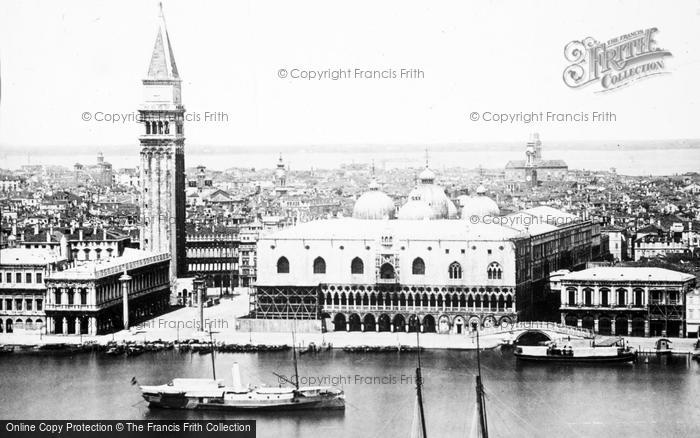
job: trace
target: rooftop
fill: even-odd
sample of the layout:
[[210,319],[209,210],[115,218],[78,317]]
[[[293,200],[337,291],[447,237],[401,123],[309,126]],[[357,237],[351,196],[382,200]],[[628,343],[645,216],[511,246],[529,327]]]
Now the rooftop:
[[693,275],[661,268],[643,267],[598,267],[570,273],[561,278],[562,281],[573,280],[589,280],[612,281],[647,281],[670,282],[684,282],[696,278]]
[[458,220],[426,220],[422,221],[410,220],[366,220],[349,218],[310,221],[266,235],[265,240],[319,239],[374,240],[385,234],[391,235],[394,239],[403,240],[506,240],[519,236],[520,232],[512,228],[495,224],[471,224],[466,221]]
[[101,278],[121,272],[133,269],[169,259],[169,254],[165,253],[156,253],[130,248],[126,248],[120,257],[112,257],[104,259],[80,262],[74,266],[65,270],[52,273],[49,278],[62,280],[79,279],[92,279]]
[[57,255],[50,249],[36,249],[14,248],[0,250],[0,264],[5,265],[44,265],[58,261],[65,260],[65,257]]

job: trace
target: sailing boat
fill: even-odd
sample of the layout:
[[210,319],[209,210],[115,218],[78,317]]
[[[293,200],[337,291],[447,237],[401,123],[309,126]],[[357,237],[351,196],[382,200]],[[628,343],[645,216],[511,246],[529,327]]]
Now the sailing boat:
[[423,404],[422,387],[423,381],[422,383],[421,362],[420,353],[419,330],[417,330],[416,333],[417,340],[418,362],[416,370],[416,400],[411,430],[410,438],[427,438]]
[[470,437],[488,438],[488,427],[485,403],[485,397],[483,385],[481,377],[480,352],[479,337],[479,329],[476,330],[477,348],[477,363],[476,388],[476,402],[470,435]]
[[345,409],[344,393],[340,388],[322,386],[310,387],[300,387],[297,360],[296,345],[293,345],[294,373],[293,380],[278,374],[279,379],[293,385],[289,387],[242,387],[238,363],[234,363],[232,369],[232,386],[225,386],[222,380],[217,380],[214,364],[214,353],[212,347],[212,365],[213,379],[189,378],[175,378],[168,384],[153,386],[141,386],[142,396],[149,403],[149,407],[181,409],[238,410],[268,410]]

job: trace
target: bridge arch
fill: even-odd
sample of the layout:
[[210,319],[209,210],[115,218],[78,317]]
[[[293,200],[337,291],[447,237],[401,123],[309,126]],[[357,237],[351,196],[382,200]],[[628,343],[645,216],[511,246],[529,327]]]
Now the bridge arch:
[[553,340],[550,335],[545,332],[541,330],[533,329],[528,329],[517,335],[517,336],[514,340],[514,344],[523,345],[538,345],[540,342],[551,341]]

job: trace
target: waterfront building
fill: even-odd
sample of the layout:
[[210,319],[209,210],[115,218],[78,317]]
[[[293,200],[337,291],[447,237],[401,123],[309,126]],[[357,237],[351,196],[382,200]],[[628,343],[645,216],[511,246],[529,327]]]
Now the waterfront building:
[[[389,219],[390,203],[381,195],[361,196],[353,218],[318,220],[300,224],[260,236],[257,249],[257,279],[250,316],[256,319],[321,320],[327,330],[378,331],[401,331],[418,329],[443,333],[463,333],[475,328],[513,322],[521,315],[531,319],[539,316],[535,309],[544,298],[544,286],[551,270],[579,268],[592,259],[592,243],[599,230],[595,224],[549,207],[536,207],[501,218],[496,204],[483,199],[483,190],[474,199],[478,206],[462,206],[464,210],[496,215],[490,220],[450,219],[449,200],[442,191],[422,188],[399,209],[398,219]],[[435,174],[427,168],[421,175],[421,186],[434,185]]]
[[158,32],[152,54],[147,76],[143,81],[144,93],[144,102],[139,111],[140,119],[144,126],[144,132],[139,138],[141,147],[140,180],[140,248],[155,253],[170,253],[170,280],[174,281],[176,277],[186,275],[185,236],[185,209],[184,108],[181,98],[181,83],[161,6]]
[[41,333],[45,331],[46,320],[45,307],[45,297],[46,293],[45,278],[53,271],[64,269],[68,263],[64,254],[60,255],[47,248],[41,249],[10,248],[0,250],[0,333]]
[[568,175],[568,165],[562,160],[544,160],[542,157],[542,144],[538,133],[533,133],[526,145],[526,160],[512,160],[507,163],[505,169],[505,177],[506,181],[514,181],[527,182],[536,185],[538,181],[561,181]]
[[693,291],[696,281],[695,276],[666,269],[639,267],[597,267],[563,275],[559,280],[561,303],[560,311],[562,323],[592,330],[603,335],[686,337],[686,323],[685,309],[686,295]]
[[77,334],[96,335],[121,330],[151,317],[167,309],[170,297],[170,285],[169,276],[170,256],[165,253],[158,254],[127,247],[119,257],[75,263],[70,267],[61,271],[56,271],[45,277],[46,289],[45,309],[47,322],[47,332],[53,334]]

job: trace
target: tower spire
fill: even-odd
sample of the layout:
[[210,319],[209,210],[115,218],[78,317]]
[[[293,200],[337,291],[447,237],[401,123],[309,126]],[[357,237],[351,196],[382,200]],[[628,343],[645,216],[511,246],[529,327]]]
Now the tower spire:
[[162,3],[159,3],[159,25],[155,43],[150,62],[148,74],[148,79],[179,79],[179,75],[175,61],[172,47],[170,42],[163,11]]

